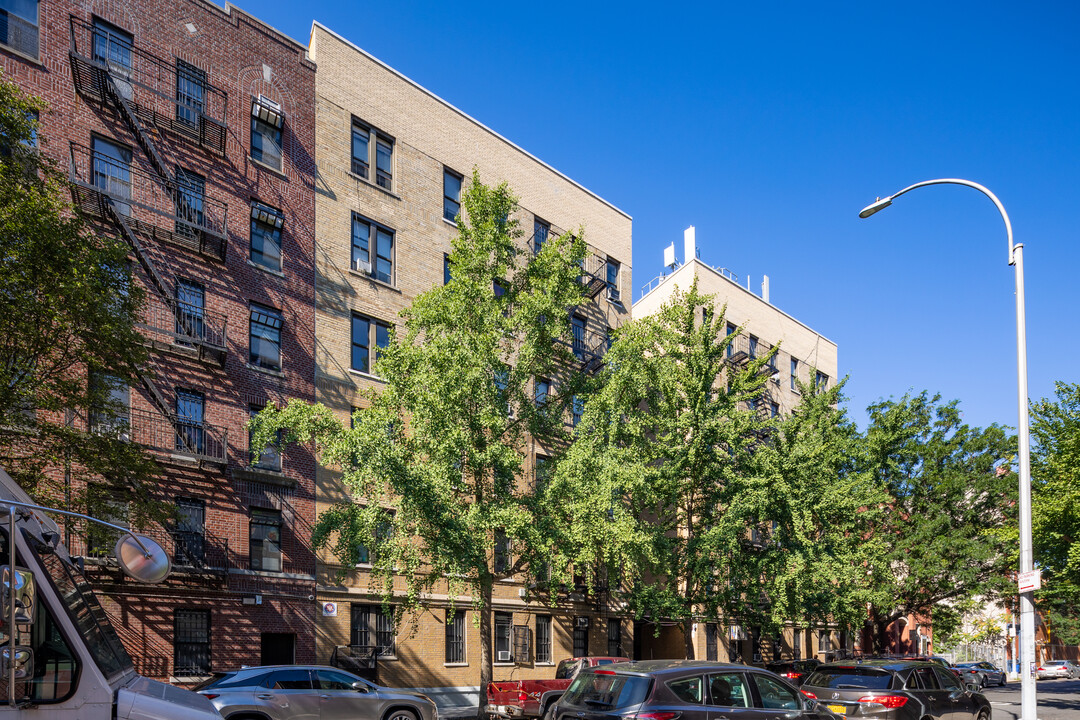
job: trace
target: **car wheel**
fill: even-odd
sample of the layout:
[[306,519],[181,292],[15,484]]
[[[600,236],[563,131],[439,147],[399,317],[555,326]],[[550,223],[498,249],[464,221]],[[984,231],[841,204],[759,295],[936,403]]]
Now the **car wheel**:
[[405,709],[394,709],[383,720],[418,720],[417,716],[413,711]]
[[1002,673],[999,680],[998,687],[1002,687],[1006,686],[1007,681],[1004,673]]
[[984,710],[980,711],[978,716],[978,720],[990,720],[989,710]]

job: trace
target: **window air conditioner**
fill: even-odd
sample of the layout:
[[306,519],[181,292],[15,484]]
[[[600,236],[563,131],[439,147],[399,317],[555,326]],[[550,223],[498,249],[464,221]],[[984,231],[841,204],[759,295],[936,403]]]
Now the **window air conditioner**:
[[616,302],[620,302],[620,294],[619,290],[613,287],[608,287],[607,292],[607,296],[609,301]]
[[584,628],[589,626],[589,617],[576,617],[576,623],[577,627],[582,627]]
[[357,258],[354,262],[354,269],[366,275],[371,275],[371,265],[370,261]]
[[497,653],[497,662],[509,662],[511,658],[511,654],[509,650],[498,650]]

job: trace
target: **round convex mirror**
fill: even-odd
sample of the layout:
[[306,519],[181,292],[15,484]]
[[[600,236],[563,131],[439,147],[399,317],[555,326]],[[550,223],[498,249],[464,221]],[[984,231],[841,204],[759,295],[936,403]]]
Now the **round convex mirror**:
[[169,574],[171,570],[171,562],[168,555],[156,541],[144,535],[133,536],[129,534],[120,538],[115,547],[115,556],[124,573],[135,580],[146,583],[157,583],[163,581]]

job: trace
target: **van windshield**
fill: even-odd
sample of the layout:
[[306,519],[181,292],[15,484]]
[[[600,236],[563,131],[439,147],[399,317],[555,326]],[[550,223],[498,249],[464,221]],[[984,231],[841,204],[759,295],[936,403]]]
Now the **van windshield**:
[[111,681],[114,676],[133,669],[132,661],[109,621],[86,579],[71,565],[65,562],[55,553],[40,555],[32,549],[45,572],[45,576],[55,587],[59,597],[66,606],[70,616],[102,674]]

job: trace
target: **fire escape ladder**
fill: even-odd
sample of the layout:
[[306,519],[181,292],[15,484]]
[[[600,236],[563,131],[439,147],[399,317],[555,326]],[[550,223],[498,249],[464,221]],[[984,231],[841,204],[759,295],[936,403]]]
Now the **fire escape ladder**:
[[138,238],[128,222],[126,216],[117,209],[115,201],[106,197],[105,206],[111,219],[120,230],[122,235],[134,251],[137,258],[161,297],[168,302],[172,299],[170,295],[167,283],[158,270],[150,256],[148,250]]
[[132,131],[139,145],[160,177],[164,179],[166,186],[175,188],[175,181],[162,160],[148,134],[137,117],[131,104],[118,87],[114,75],[110,72],[107,76],[107,90],[121,116]]

